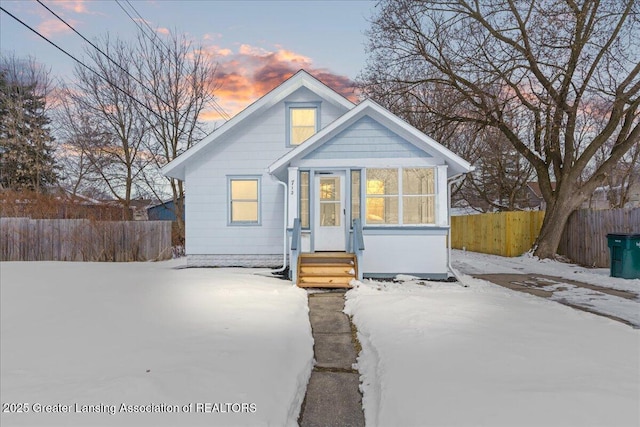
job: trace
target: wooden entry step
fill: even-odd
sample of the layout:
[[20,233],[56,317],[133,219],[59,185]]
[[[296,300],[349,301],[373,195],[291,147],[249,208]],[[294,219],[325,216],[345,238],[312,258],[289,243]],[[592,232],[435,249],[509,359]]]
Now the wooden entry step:
[[297,286],[305,288],[349,288],[351,280],[357,278],[357,264],[355,254],[340,252],[317,252],[315,253],[304,253],[299,255],[298,262],[298,281]]

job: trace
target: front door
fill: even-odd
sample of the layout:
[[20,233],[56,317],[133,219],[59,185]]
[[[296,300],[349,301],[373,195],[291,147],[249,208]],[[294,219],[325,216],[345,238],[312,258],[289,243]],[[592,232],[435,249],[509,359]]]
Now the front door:
[[345,176],[344,172],[334,172],[336,173],[317,174],[315,178],[314,221],[314,251],[345,251],[346,247],[345,234],[345,209],[344,194]]

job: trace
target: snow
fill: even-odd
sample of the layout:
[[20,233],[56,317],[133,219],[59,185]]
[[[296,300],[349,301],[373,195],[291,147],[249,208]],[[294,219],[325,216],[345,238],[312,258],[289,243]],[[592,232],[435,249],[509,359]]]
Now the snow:
[[[454,283],[420,281],[399,283],[370,281],[358,282],[347,294],[345,312],[353,317],[362,349],[358,358],[366,426],[433,425],[448,426],[640,426],[640,330],[610,319],[570,308],[553,301],[504,288],[463,274],[464,287]],[[530,257],[500,260],[478,254],[457,252],[454,256],[454,265],[481,274],[534,270],[561,277],[578,267],[552,262],[541,262]],[[618,279],[604,278],[599,284],[625,288]],[[597,278],[602,275],[580,271],[580,281],[590,274]]]
[[[562,281],[554,281],[542,278],[538,280],[550,283],[540,289],[554,292],[550,299],[561,301],[601,313],[614,316],[625,320],[636,327],[640,328],[640,279],[626,279],[609,277],[609,269],[590,269],[575,265],[552,260],[541,260],[528,254],[514,258],[510,258],[464,251],[453,251],[452,263],[455,268],[467,274],[519,274],[528,273],[548,275],[613,289],[621,290],[634,293],[637,297],[632,300],[582,287]],[[524,281],[521,285],[527,285]]]
[[610,277],[610,272],[608,268],[590,268],[548,259],[541,260],[527,252],[519,257],[507,257],[457,250],[452,250],[452,266],[466,274],[513,274],[532,273],[549,275],[615,289],[636,292],[640,292],[640,279],[626,279]]
[[[305,292],[286,281],[256,275],[257,270],[229,269],[179,269],[184,260],[155,263],[78,263],[34,262],[0,264],[1,344],[1,387],[2,403],[26,404],[29,413],[2,413],[1,425],[79,425],[154,425],[295,425],[313,364],[313,345]],[[122,405],[146,405],[131,410],[166,410],[177,404],[178,412],[130,413],[120,411]],[[62,411],[65,407],[73,412],[33,414],[34,410]]]

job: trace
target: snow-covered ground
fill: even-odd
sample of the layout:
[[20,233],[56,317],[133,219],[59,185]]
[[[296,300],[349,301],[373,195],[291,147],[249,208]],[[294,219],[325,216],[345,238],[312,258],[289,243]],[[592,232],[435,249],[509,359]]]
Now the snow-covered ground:
[[[364,281],[348,292],[345,312],[353,317],[363,349],[358,358],[365,415],[367,426],[413,426],[417,425],[464,426],[640,426],[640,331],[618,322],[578,310],[541,298],[510,290],[463,274],[464,287],[454,283],[428,282],[399,283]],[[477,274],[523,271],[534,268],[541,272],[562,277],[571,267],[524,258],[489,261],[485,255],[455,253],[455,265],[462,270],[477,268]],[[626,286],[604,276],[602,283]],[[585,280],[588,273],[581,273],[579,280]],[[503,271],[494,270],[502,264]]]
[[[185,426],[194,425],[295,425],[313,362],[313,342],[308,317],[306,293],[285,281],[255,275],[256,270],[228,269],[175,269],[182,261],[157,263],[73,263],[33,262],[0,264],[1,368],[2,426],[25,425],[119,425]],[[30,413],[5,413],[10,410]]]
[[[604,314],[614,316],[624,320],[640,329],[640,279],[626,279],[609,277],[609,269],[592,269],[552,260],[541,260],[528,254],[518,257],[510,258],[457,250],[453,251],[452,262],[454,268],[468,275],[495,274],[519,274],[528,273],[559,277],[602,287],[626,291],[635,294],[636,298],[631,300],[626,298],[582,287],[560,280],[551,280],[543,279],[538,282],[548,282],[542,289],[554,293],[549,299],[565,302]],[[519,284],[527,284],[523,281]]]
[[515,274],[530,273],[550,275],[610,288],[640,293],[640,279],[626,279],[610,277],[610,272],[608,268],[588,268],[572,264],[547,259],[541,260],[527,253],[519,257],[507,257],[457,250],[452,250],[452,263],[454,268],[468,275],[479,274]]

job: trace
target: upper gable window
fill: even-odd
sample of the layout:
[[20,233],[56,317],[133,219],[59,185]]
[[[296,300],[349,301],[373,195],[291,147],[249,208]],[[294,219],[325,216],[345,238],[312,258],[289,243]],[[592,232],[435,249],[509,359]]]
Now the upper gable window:
[[295,146],[300,144],[315,134],[319,129],[319,104],[315,103],[294,103],[287,106],[287,145]]

